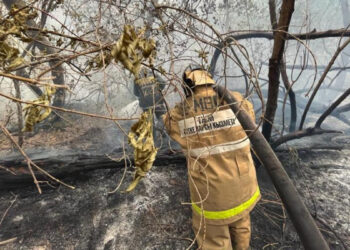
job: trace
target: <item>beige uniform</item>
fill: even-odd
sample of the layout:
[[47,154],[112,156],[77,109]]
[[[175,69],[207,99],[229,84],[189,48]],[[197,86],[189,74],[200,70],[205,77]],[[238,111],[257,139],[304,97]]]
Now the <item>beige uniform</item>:
[[[236,249],[245,249],[249,248],[250,232],[250,226],[249,213],[260,198],[260,193],[257,182],[255,169],[250,151],[250,141],[232,110],[226,105],[218,105],[223,103],[211,86],[199,86],[195,88],[195,93],[183,102],[177,105],[164,116],[164,124],[170,136],[180,144],[187,158],[190,190],[193,214],[193,227],[196,234],[198,244],[204,249],[232,249],[231,238],[234,242]],[[234,97],[240,101],[241,107],[249,113],[253,119],[255,118],[252,104],[246,100],[237,92],[233,92]]]

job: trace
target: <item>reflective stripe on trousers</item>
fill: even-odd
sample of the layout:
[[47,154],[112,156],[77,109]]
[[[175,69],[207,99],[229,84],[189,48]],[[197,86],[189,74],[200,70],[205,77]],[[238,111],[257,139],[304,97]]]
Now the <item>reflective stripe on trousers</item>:
[[192,208],[199,214],[204,216],[205,218],[214,220],[219,219],[226,219],[237,215],[241,213],[247,209],[256,202],[260,194],[260,191],[258,187],[257,189],[250,199],[239,205],[233,208],[227,210],[217,211],[212,211],[202,210],[199,206],[194,203],[192,203]]

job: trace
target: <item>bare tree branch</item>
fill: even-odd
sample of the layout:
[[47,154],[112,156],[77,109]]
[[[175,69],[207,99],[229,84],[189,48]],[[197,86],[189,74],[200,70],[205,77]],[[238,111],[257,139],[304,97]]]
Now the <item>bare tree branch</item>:
[[340,107],[334,111],[335,114],[339,114],[341,113],[350,111],[350,103],[345,105],[344,105]]
[[35,85],[50,86],[52,86],[58,88],[69,89],[68,86],[60,84],[53,84],[47,83],[34,79],[24,77],[17,75],[10,74],[8,73],[0,72],[0,76],[1,76],[12,79],[14,80],[23,82]]
[[307,104],[303,113],[299,127],[299,130],[302,130],[305,119],[309,109],[315,96],[317,92],[327,75],[329,71],[334,63],[336,59],[340,53],[350,42],[350,38],[344,42],[342,46],[338,47],[335,53],[327,66],[327,67],[323,73],[316,86]]
[[290,105],[291,113],[289,128],[289,132],[291,132],[295,131],[297,118],[296,101],[295,93],[294,92],[288,79],[288,78],[285,66],[285,61],[283,60],[280,67],[282,79],[283,82],[290,101]]
[[[289,133],[295,130],[297,117],[295,95],[291,87],[286,70],[285,56],[283,56],[281,63],[280,69],[283,83],[284,83],[285,88],[290,100],[291,114],[289,129]],[[275,0],[269,0],[269,5],[271,25],[273,29],[274,30],[278,29],[277,28],[276,5]],[[286,98],[283,104],[283,125],[284,123],[284,110]]]
[[0,92],[0,96],[2,96],[6,98],[15,102],[23,103],[28,104],[44,107],[49,108],[60,111],[70,113],[81,115],[89,117],[99,118],[109,120],[113,120],[111,121],[117,120],[136,120],[139,119],[134,117],[128,118],[119,118],[108,116],[101,115],[83,112],[72,110],[62,108],[54,106],[47,105],[41,104],[36,103],[28,101],[24,101],[20,99],[18,99],[12,96],[10,96]]
[[269,7],[270,19],[271,25],[273,30],[276,30],[277,28],[277,21],[276,8],[276,4],[275,0],[269,0]]
[[322,123],[326,118],[327,116],[331,114],[336,107],[347,97],[350,95],[350,88],[342,94],[327,110],[323,113],[317,121],[315,125],[316,128],[320,128],[320,127]]
[[263,124],[262,131],[263,134],[269,142],[271,135],[272,124],[274,120],[275,112],[277,107],[278,91],[279,86],[280,66],[283,55],[285,44],[285,38],[287,34],[291,18],[294,11],[294,0],[284,0],[282,4],[280,16],[277,27],[278,29],[274,35],[274,44],[271,57],[269,61],[269,80],[268,97],[266,105],[266,111],[264,117],[265,120]]
[[[298,39],[303,40],[310,40],[323,38],[338,37],[348,37],[350,36],[350,32],[348,29],[342,28],[343,29],[330,30],[317,32],[315,28],[313,31],[307,33],[291,34],[287,34],[285,38],[287,40],[294,40]],[[265,31],[251,31],[247,32],[238,32],[241,34],[234,35],[230,35],[226,37],[226,41],[229,42],[233,40],[237,40],[255,38],[264,38],[270,40],[274,39],[273,32]]]
[[[225,36],[225,41],[217,45],[210,64],[211,72],[212,74],[215,70],[216,64],[219,57],[222,52],[222,48],[229,43],[236,41],[245,39],[260,38],[264,38],[270,40],[274,38],[273,32],[265,31],[251,31],[247,32],[234,32],[239,34]],[[284,39],[289,40],[294,40],[298,39],[303,40],[310,40],[323,38],[338,37],[350,37],[350,30],[343,28],[345,29],[330,30],[318,32],[317,33],[315,29],[309,33],[295,34],[287,34]],[[315,68],[314,66],[310,66],[310,70]],[[298,69],[298,66],[293,67]],[[309,67],[305,68],[309,69]]]
[[304,137],[322,134],[327,133],[342,133],[341,131],[333,130],[326,130],[319,128],[313,127],[311,127],[303,130],[299,130],[288,134],[281,137],[272,143],[272,147],[275,148],[284,143],[288,141],[289,141],[302,138]]
[[[315,70],[315,65],[286,65],[286,68],[289,69],[293,69],[310,70]],[[329,70],[330,71],[346,70],[350,69],[350,67],[334,67]],[[317,65],[317,69],[323,70],[321,69],[326,69],[327,66],[323,65]],[[264,62],[261,62],[262,65],[268,66],[268,63]]]
[[322,114],[316,122],[314,126],[306,129],[297,131],[286,135],[281,137],[271,144],[274,148],[288,141],[298,139],[303,137],[317,135],[327,133],[342,133],[342,132],[334,130],[325,130],[320,128],[322,123],[326,118],[327,116],[331,114],[334,110],[343,100],[350,95],[350,88],[342,94],[326,111]]

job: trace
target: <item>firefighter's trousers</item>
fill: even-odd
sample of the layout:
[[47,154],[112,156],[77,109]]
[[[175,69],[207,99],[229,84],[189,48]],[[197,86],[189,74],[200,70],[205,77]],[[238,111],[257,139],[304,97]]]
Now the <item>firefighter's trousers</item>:
[[197,237],[196,239],[198,244],[199,249],[206,250],[245,250],[249,249],[250,243],[251,230],[250,223],[250,218],[249,213],[248,215],[228,225],[214,225],[204,224],[203,218],[201,223],[197,216],[192,218],[193,228],[194,232]]

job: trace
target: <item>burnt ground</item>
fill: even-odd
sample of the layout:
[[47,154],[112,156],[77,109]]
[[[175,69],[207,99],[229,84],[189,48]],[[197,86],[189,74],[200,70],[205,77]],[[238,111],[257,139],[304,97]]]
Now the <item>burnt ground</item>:
[[[154,167],[133,193],[123,193],[132,178],[132,169],[128,168],[125,179],[119,191],[113,194],[107,194],[117,186],[123,175],[124,169],[100,169],[65,178],[65,182],[75,186],[75,191],[60,185],[55,187],[47,185],[43,188],[43,194],[39,195],[34,185],[26,188],[0,191],[0,242],[7,240],[13,241],[0,245],[0,249],[155,249],[190,249],[194,236],[191,230],[191,211],[188,204],[189,198],[186,169],[185,165],[168,164],[160,165]],[[326,135],[299,140],[280,149],[278,155],[310,210],[332,250],[350,248],[350,163],[350,137],[342,135]],[[263,197],[252,214],[252,249],[303,249],[296,233],[265,171],[260,166],[258,174]]]

